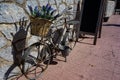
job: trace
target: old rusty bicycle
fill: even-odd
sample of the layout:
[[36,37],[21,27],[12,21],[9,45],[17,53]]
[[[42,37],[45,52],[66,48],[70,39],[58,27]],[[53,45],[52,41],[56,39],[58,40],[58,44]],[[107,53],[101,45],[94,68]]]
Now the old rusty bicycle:
[[[25,44],[26,37],[24,37],[22,39],[13,40],[12,45],[15,52],[14,51],[15,56],[14,57],[14,61],[13,65],[9,68],[4,77],[5,80],[18,80],[21,76],[25,76],[26,79],[30,80],[34,80],[38,79],[43,72],[47,69],[49,64],[52,63],[54,57],[55,59],[58,53],[62,53],[62,55],[65,59],[65,61],[67,61],[67,57],[70,52],[75,45],[76,41],[76,28],[72,27],[70,27],[71,23],[72,23],[74,22],[69,22],[69,20],[68,18],[64,16],[64,18],[62,15],[62,17],[58,19],[55,23],[57,23],[61,21],[60,25],[53,25],[50,30],[44,28],[46,27],[44,25],[41,29],[42,32],[38,32],[41,34],[35,35],[39,37],[39,41],[27,47],[26,47],[23,45],[22,47],[18,47],[18,45]],[[20,20],[19,24],[20,26],[19,30],[25,31],[25,32],[24,36],[27,35],[27,32],[30,26],[32,26],[31,23],[28,25],[26,29],[25,30],[26,24],[26,23],[23,18],[23,21]],[[12,71],[16,66],[18,66],[20,70],[19,72],[13,72],[13,75],[10,74]],[[22,35],[20,34],[16,35],[13,35],[14,38],[18,36],[19,35],[20,36]],[[60,34],[56,37],[58,38],[55,38],[56,34],[56,31],[57,31],[57,34]],[[36,26],[41,23],[35,23],[34,25]],[[80,22],[75,22],[73,23],[78,24]],[[58,29],[58,26],[62,27]],[[20,43],[18,44],[16,46],[16,43]],[[53,29],[53,28],[55,29],[57,30],[54,30]],[[16,23],[15,26],[17,26]],[[70,45],[73,44],[72,46]],[[19,33],[19,31],[17,32]],[[46,32],[48,33],[45,33]]]

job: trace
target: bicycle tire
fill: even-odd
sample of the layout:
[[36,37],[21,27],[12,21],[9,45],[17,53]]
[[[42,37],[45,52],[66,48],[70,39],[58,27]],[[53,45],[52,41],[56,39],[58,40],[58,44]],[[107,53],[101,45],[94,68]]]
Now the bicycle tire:
[[72,28],[69,36],[69,40],[70,44],[69,46],[72,50],[75,46],[77,41],[77,35],[76,30],[74,25],[73,28]]
[[66,45],[72,50],[75,46],[77,41],[77,35],[75,27],[72,27],[72,29],[71,27],[69,31],[65,33],[63,40],[63,41],[65,44]]
[[22,68],[23,68],[23,72],[26,78],[30,80],[33,79],[31,80],[35,80],[40,77],[41,74],[47,69],[50,62],[51,55],[51,51],[48,45],[49,44],[43,44],[39,42],[33,44],[25,50],[25,57],[26,55],[25,59],[26,57],[24,64]]

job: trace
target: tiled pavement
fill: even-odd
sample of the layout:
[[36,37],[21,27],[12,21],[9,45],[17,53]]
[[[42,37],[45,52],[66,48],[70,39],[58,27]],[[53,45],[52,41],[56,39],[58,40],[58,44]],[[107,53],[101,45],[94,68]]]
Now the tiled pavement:
[[97,45],[91,45],[93,42],[93,38],[89,38],[82,40],[80,39],[79,41],[68,57],[68,61],[66,62],[61,61],[65,59],[61,58],[60,59],[57,65],[49,65],[48,69],[45,72],[38,80],[120,80],[120,17],[119,15],[115,15],[111,17],[108,22],[103,24],[102,31],[102,37],[100,38],[98,38]]

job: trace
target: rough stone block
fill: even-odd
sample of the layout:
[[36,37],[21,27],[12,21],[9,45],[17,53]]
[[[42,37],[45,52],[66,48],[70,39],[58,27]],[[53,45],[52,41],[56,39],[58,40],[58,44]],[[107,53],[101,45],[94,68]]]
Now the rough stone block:
[[2,35],[0,38],[0,48],[4,47],[7,43],[7,41]]
[[25,12],[22,8],[18,6],[13,3],[8,4],[10,3],[1,3],[0,6],[0,23],[11,23],[18,22],[21,18],[26,17],[27,20],[28,17],[25,13]]
[[13,25],[7,25],[4,24],[0,25],[0,31],[5,35],[3,36],[7,38],[5,39],[12,40],[12,37],[10,33],[11,33],[15,34],[16,30],[15,31],[15,26]]
[[1,50],[0,51],[0,57],[1,57],[9,61],[13,61],[12,48],[10,47],[6,47],[8,48],[5,48]]
[[24,4],[26,0],[16,0],[16,2],[20,4]]

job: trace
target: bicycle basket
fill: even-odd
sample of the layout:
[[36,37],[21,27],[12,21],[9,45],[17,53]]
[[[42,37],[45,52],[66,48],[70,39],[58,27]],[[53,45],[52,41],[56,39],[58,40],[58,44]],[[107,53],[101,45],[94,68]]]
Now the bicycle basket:
[[52,22],[46,19],[38,18],[36,18],[30,17],[31,23],[31,34],[34,35],[44,37],[48,34],[50,26],[52,23]]

